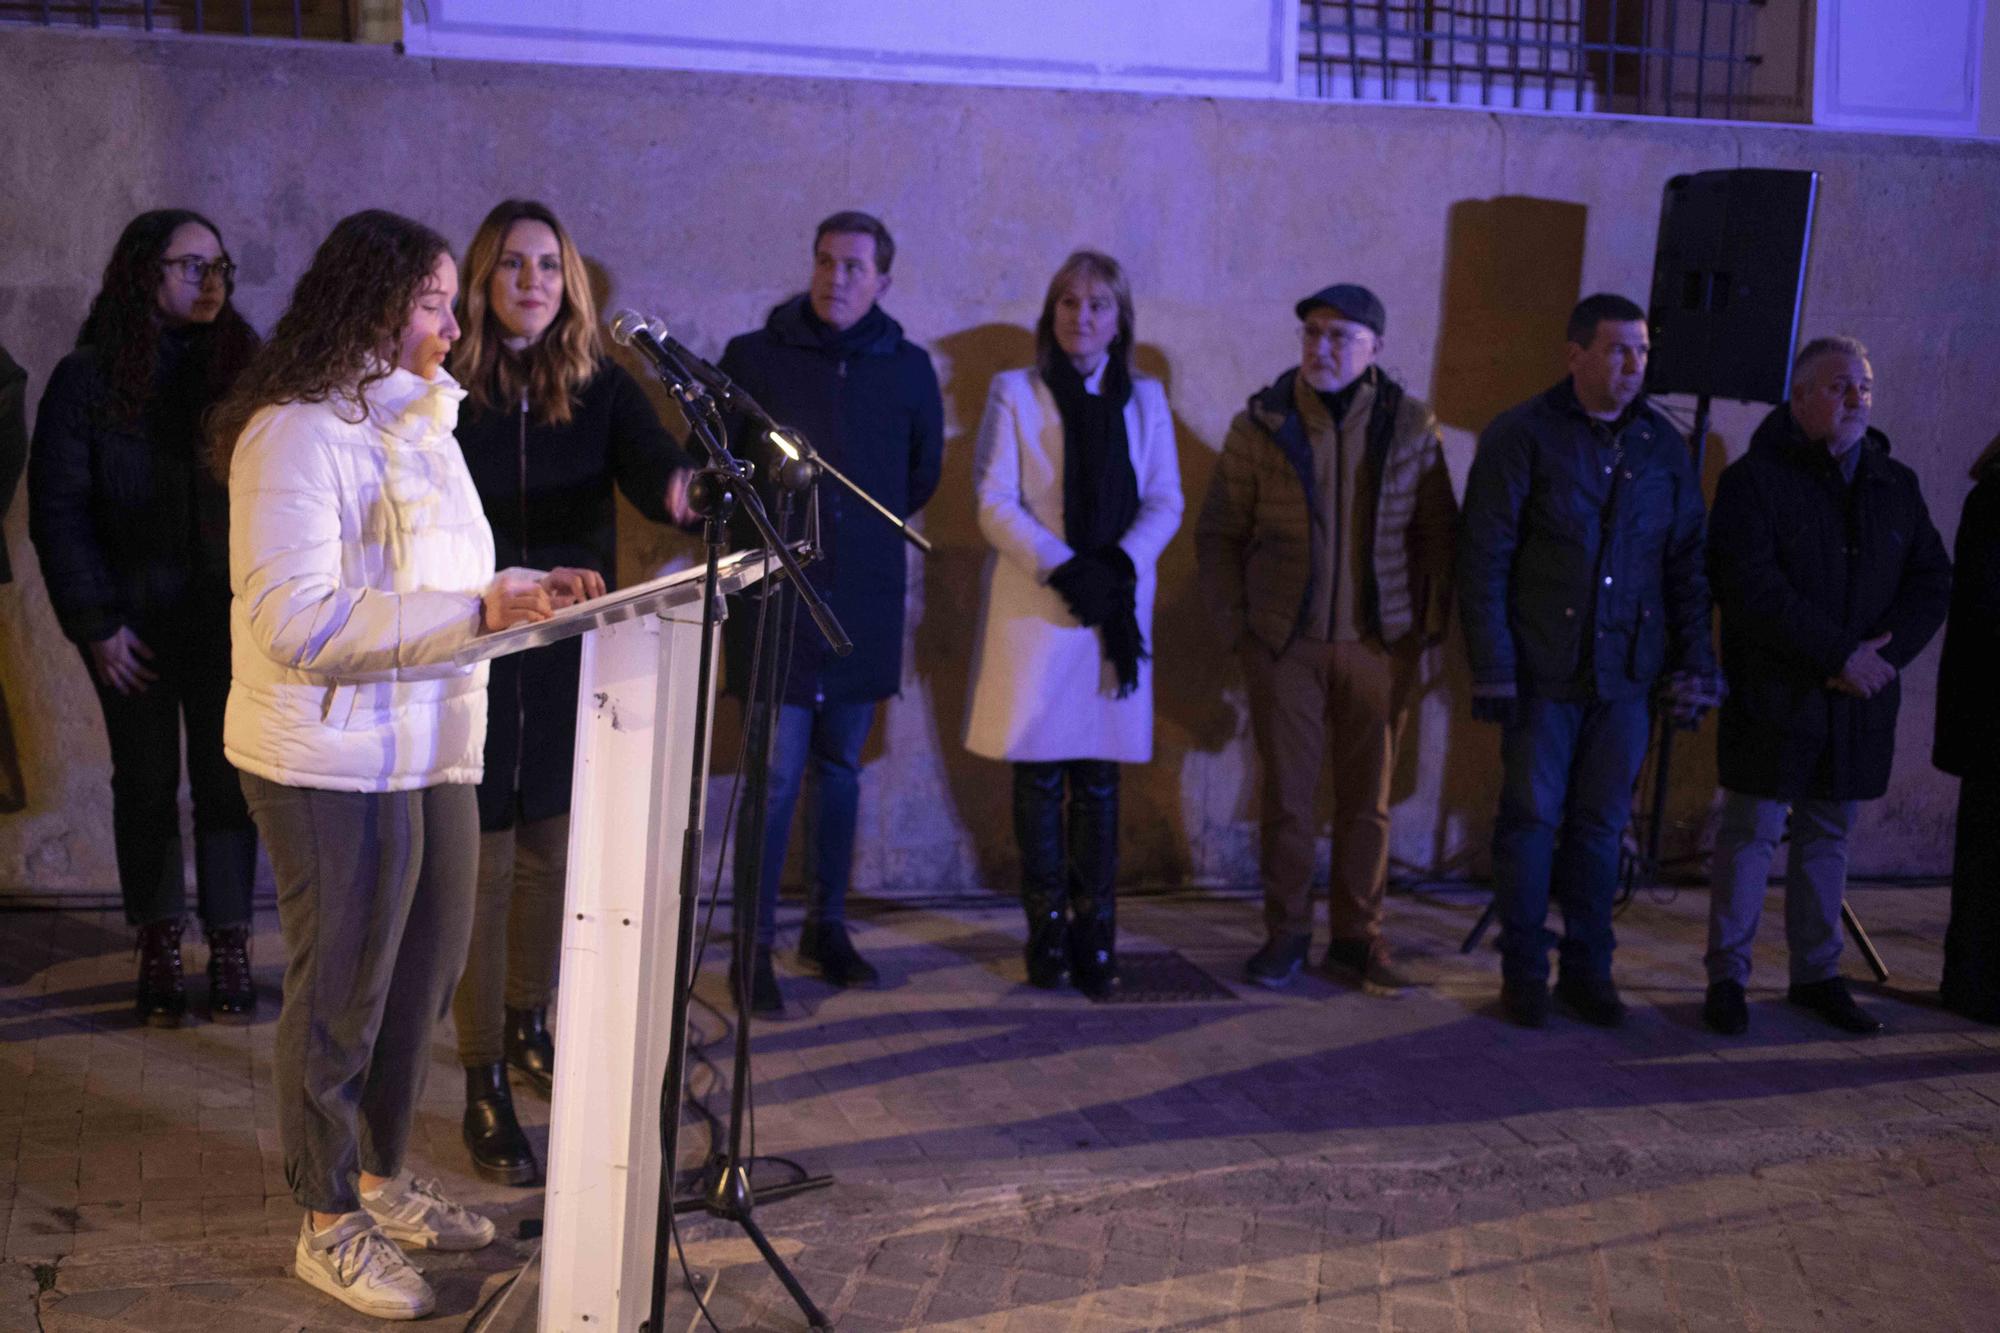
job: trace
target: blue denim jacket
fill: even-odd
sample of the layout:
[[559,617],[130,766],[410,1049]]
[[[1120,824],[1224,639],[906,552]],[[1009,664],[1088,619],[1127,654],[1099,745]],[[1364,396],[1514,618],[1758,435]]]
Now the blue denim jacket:
[[1704,505],[1682,435],[1643,399],[1608,426],[1587,416],[1568,379],[1496,418],[1482,434],[1467,483],[1458,560],[1458,595],[1477,696],[1613,700],[1643,695],[1670,669],[1714,672],[1709,591],[1703,565]]

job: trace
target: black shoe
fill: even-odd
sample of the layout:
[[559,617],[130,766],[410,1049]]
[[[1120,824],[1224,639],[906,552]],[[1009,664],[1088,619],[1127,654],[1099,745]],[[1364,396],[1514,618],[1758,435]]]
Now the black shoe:
[[1741,1035],[1747,1031],[1749,1018],[1744,987],[1734,980],[1724,979],[1712,982],[1708,985],[1701,1013],[1703,1023],[1715,1033],[1730,1036]]
[[1101,913],[1075,923],[1069,938],[1070,971],[1073,984],[1079,992],[1094,1000],[1106,1000],[1123,988],[1115,954],[1115,924],[1108,914]]
[[249,928],[247,924],[218,928],[208,932],[209,959],[207,969],[209,992],[209,1015],[212,1021],[228,1024],[247,1024],[254,1018],[257,998],[247,950]]
[[1508,980],[1503,982],[1501,1000],[1503,1012],[1509,1021],[1520,1027],[1538,1029],[1546,1025],[1550,1009],[1550,994],[1545,982],[1538,980]]
[[1618,995],[1615,985],[1610,978],[1573,978],[1567,975],[1560,975],[1555,987],[1555,997],[1586,1023],[1603,1028],[1618,1028],[1625,1021],[1627,1010]]
[[1857,1035],[1873,1035],[1883,1031],[1883,1024],[1855,1003],[1843,978],[1834,977],[1816,982],[1790,985],[1787,996],[1788,1001],[1814,1013],[1831,1025],[1843,1031]]
[[135,1007],[140,1020],[154,1027],[178,1027],[186,1012],[186,996],[180,950],[183,922],[177,918],[149,923],[140,928],[138,940],[139,957]]
[[1071,982],[1070,967],[1069,931],[1067,919],[1060,910],[1050,910],[1042,913],[1030,915],[1028,939],[1025,948],[1028,981],[1037,988],[1053,990],[1065,987]]
[[1246,980],[1273,990],[1290,986],[1302,969],[1309,950],[1310,937],[1302,933],[1268,939],[1264,946],[1248,960],[1245,970]]
[[462,1136],[479,1177],[499,1184],[522,1185],[534,1182],[540,1173],[532,1147],[516,1119],[504,1063],[466,1068],[466,1105],[462,1122]]
[[801,933],[800,961],[816,965],[826,981],[838,987],[874,987],[880,984],[879,972],[856,951],[843,922],[818,922]]
[[545,1099],[551,1096],[555,1067],[552,1037],[546,1027],[546,1008],[516,1009],[505,1008],[504,1048],[506,1064],[521,1074],[531,1087]]
[[[749,1012],[754,1015],[769,1017],[782,1016],[784,1012],[782,994],[776,979],[772,958],[772,950],[769,946],[759,945],[754,947],[748,1000]],[[729,988],[732,1004],[737,991],[737,974],[733,962],[729,974]]]

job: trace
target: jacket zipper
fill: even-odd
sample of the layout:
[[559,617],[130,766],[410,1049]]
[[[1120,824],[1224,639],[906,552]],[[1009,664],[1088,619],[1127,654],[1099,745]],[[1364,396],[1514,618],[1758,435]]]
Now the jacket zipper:
[[[522,563],[527,562],[527,431],[529,402],[525,389],[521,398],[517,434],[517,505]],[[513,804],[519,804],[525,755],[525,696],[523,675],[517,662],[515,682],[517,720],[514,770],[511,792]]]

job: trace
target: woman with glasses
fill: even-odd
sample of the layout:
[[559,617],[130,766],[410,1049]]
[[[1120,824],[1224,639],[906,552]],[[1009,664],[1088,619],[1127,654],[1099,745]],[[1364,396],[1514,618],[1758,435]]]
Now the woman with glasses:
[[[504,565],[588,569],[600,592],[615,566],[615,491],[655,522],[688,522],[685,494],[692,464],[662,425],[637,382],[606,356],[583,259],[553,212],[535,201],[506,200],[489,212],[468,248],[461,309],[464,334],[450,364],[468,394],[455,431]],[[513,1109],[507,1071],[510,1065],[546,1098],[552,1088],[554,1052],[546,1023],[561,937],[581,641],[573,639],[492,662],[480,813],[479,877],[471,945],[453,1007],[467,1094],[461,1132],[479,1175],[504,1184],[530,1183],[538,1166]]]
[[256,1004],[247,951],[256,839],[237,778],[222,754],[222,724],[229,674],[226,496],[203,464],[201,418],[232,384],[257,347],[256,335],[231,304],[233,268],[216,225],[194,212],[175,209],[142,213],[119,236],[74,350],[59,363],[40,402],[29,471],[30,530],[59,625],[80,650],[97,693],[110,743],[114,847],[126,919],[139,929],[138,1015],[153,1026],[177,1026],[187,1008],[181,957],[184,893],[178,798],[183,724],[194,819],[197,910],[208,936],[208,1013],[218,1022],[248,1022]]
[[1160,382],[1133,373],[1134,314],[1128,281],[1115,259],[1087,249],[1070,255],[1051,280],[1036,330],[1037,365],[996,376],[979,433],[973,467],[980,529],[995,550],[987,565],[984,618],[975,650],[966,746],[972,753],[1013,763],[1013,813],[1028,926],[1026,961],[1030,984],[1053,990],[1069,982],[1094,999],[1116,991],[1115,921],[1119,764],[1149,762],[1152,751],[1152,674],[1148,663],[1157,560],[1179,525],[1183,507],[1171,414]]

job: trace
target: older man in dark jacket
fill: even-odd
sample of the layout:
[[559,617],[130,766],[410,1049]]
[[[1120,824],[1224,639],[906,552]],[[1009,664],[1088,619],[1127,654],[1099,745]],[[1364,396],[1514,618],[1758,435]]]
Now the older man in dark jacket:
[[1712,679],[1708,591],[1702,568],[1703,502],[1681,434],[1641,396],[1649,342],[1644,312],[1625,298],[1601,294],[1586,298],[1572,313],[1567,335],[1570,378],[1494,420],[1481,437],[1468,481],[1458,559],[1459,601],[1474,678],[1473,714],[1502,725],[1503,786],[1493,845],[1493,877],[1503,959],[1503,1007],[1513,1022],[1540,1027],[1549,1010],[1547,905],[1553,891],[1564,915],[1556,996],[1588,1022],[1615,1027],[1625,1015],[1610,974],[1614,942],[1611,923],[1621,839],[1649,731],[1648,697],[1669,670]]
[[1740,1033],[1749,1025],[1744,988],[1772,861],[1789,813],[1791,847],[1785,885],[1791,1000],[1847,1032],[1875,1033],[1881,1024],[1853,1001],[1838,973],[1848,837],[1859,803],[1885,794],[1892,762],[1901,672],[1939,629],[1950,601],[1950,563],[1911,469],[1890,459],[1887,439],[1869,426],[1873,376],[1864,347],[1849,337],[1808,342],[1794,364],[1790,400],[1764,419],[1745,454],[1720,475],[1707,562],[1721,615],[1722,660],[1731,692],[1721,711],[1718,757],[1723,800],[1712,871],[1704,1021],[1717,1032]]
[[[861,752],[880,701],[900,690],[907,560],[903,539],[893,526],[831,480],[819,486],[821,558],[808,573],[855,644],[850,657],[834,658],[814,625],[800,616],[788,661],[777,665],[786,690],[771,756],[761,883],[748,884],[750,802],[746,801],[736,840],[737,902],[758,904],[751,984],[753,1011],[769,1014],[783,1010],[772,962],[778,889],[802,775],[810,762],[817,783],[817,851],[799,955],[836,985],[873,984],[878,973],[853,949],[843,913],[856,832]],[[931,359],[876,302],[889,288],[894,244],[884,224],[866,213],[842,212],[825,219],[816,230],[810,290],[775,307],[763,328],[731,340],[719,365],[753,395],[778,423],[803,435],[821,456],[900,518],[919,511],[937,488],[942,468],[942,401]],[[732,689],[743,690],[752,653],[754,612],[732,616],[729,661]],[[742,450],[766,477],[782,462],[767,439],[745,438]]]

